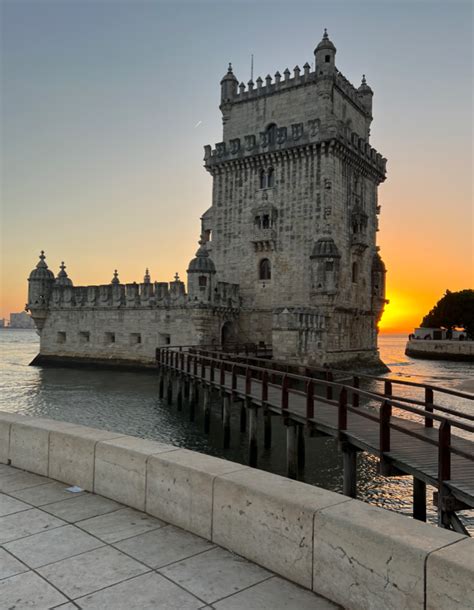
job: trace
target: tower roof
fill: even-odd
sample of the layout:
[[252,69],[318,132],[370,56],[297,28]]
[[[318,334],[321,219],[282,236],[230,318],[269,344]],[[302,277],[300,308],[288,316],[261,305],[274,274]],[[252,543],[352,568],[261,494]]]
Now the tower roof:
[[55,281],[56,285],[67,286],[72,286],[73,284],[71,280],[68,276],[66,271],[66,267],[64,263],[64,261],[62,261],[60,266],[60,270]]
[[227,72],[224,76],[221,81],[221,84],[226,81],[233,81],[238,82],[238,81],[233,72],[231,63],[229,63]]
[[196,253],[195,257],[190,261],[187,273],[215,273],[216,271],[215,264],[209,256],[209,254],[206,248],[204,238],[203,240],[202,236],[199,242],[200,246]]
[[317,46],[315,50],[315,52],[322,50],[327,49],[331,50],[335,52],[336,51],[336,47],[335,46],[329,38],[327,33],[327,29],[325,27],[323,37],[319,44]]
[[54,280],[54,273],[50,270],[49,270],[47,265],[45,261],[45,255],[43,249],[39,256],[39,261],[37,264],[35,269],[31,271],[29,276],[29,280]]
[[365,74],[363,74],[361,84],[358,89],[358,92],[364,94],[368,93],[373,94],[373,92],[369,85],[367,84]]
[[312,253],[310,258],[340,258],[340,254],[338,249],[333,239],[328,237],[318,239],[314,245]]

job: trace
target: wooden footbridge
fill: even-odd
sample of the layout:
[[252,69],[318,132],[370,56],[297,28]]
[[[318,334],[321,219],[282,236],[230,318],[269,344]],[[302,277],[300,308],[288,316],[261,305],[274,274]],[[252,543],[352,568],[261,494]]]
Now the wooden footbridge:
[[442,394],[448,394],[467,404],[474,404],[474,395],[445,388],[396,379],[356,374],[323,368],[309,368],[279,363],[270,359],[265,349],[255,350],[250,356],[248,348],[244,353],[217,351],[213,348],[182,346],[157,349],[160,396],[172,404],[174,392],[178,409],[182,408],[184,398],[189,402],[190,416],[194,420],[195,409],[202,403],[205,431],[209,432],[211,391],[218,390],[222,398],[222,418],[225,448],[229,446],[231,408],[240,408],[240,430],[249,434],[248,458],[250,466],[257,466],[257,428],[259,411],[263,416],[265,449],[271,446],[271,416],[281,416],[287,428],[287,468],[289,477],[296,478],[305,458],[305,437],[325,435],[337,439],[343,455],[343,490],[346,495],[356,497],[357,466],[356,453],[363,450],[378,457],[380,473],[385,476],[411,475],[413,479],[413,517],[426,521],[426,483],[435,487],[434,501],[438,509],[438,525],[468,534],[456,512],[474,508],[474,414],[436,404],[436,399]]

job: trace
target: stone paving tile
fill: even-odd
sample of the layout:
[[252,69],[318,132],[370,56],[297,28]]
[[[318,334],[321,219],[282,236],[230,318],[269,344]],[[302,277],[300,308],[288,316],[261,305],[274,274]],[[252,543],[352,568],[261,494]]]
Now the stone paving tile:
[[201,552],[216,547],[212,543],[195,535],[169,525],[153,531],[145,533],[114,544],[115,547],[153,568],[157,568],[184,559]]
[[169,610],[197,610],[202,607],[202,602],[162,576],[153,572],[126,581],[90,595],[76,600],[79,607],[85,610],[102,610],[106,609],[121,610],[152,610],[156,609]]
[[42,510],[46,511],[68,522],[73,523],[91,518],[96,516],[105,514],[123,508],[123,506],[111,500],[92,494],[86,493],[76,495],[70,499],[52,503],[42,507]]
[[304,589],[279,577],[276,576],[215,603],[213,605],[216,610],[241,610],[244,608],[250,608],[253,610],[288,610],[294,608],[300,610],[336,610],[339,606]]
[[0,517],[0,543],[4,543],[47,530],[65,525],[65,522],[36,508]]
[[4,544],[4,548],[32,568],[37,568],[41,566],[68,558],[81,553],[95,549],[104,545],[101,541],[72,525],[68,525],[58,528],[26,537],[19,540]]
[[58,501],[68,499],[76,495],[83,495],[84,491],[78,494],[74,494],[65,490],[70,486],[63,483],[55,482],[45,484],[20,490],[10,492],[12,496],[38,507]]
[[123,508],[114,512],[99,516],[83,521],[78,522],[75,524],[88,532],[109,543],[113,543],[148,531],[163,527],[165,523],[136,510],[128,508]]
[[21,501],[4,494],[0,492],[0,516],[5,516],[19,511],[31,509],[31,506]]
[[217,600],[230,595],[273,576],[270,572],[252,563],[221,548],[215,548],[185,560],[160,569],[159,572],[169,578],[207,603],[212,603]]
[[20,470],[12,469],[12,473],[8,473],[0,474],[0,491],[8,493],[14,491],[48,483],[52,481],[42,476]]
[[32,571],[10,577],[0,581],[0,593],[1,607],[5,609],[10,609],[23,610],[27,608],[31,608],[44,609],[54,607],[69,600],[48,583]]
[[27,567],[3,549],[0,548],[0,579],[6,578],[12,576],[28,571]]
[[90,594],[101,589],[146,572],[146,567],[110,546],[106,546],[89,552],[48,565],[38,569],[39,574],[45,578],[72,599]]

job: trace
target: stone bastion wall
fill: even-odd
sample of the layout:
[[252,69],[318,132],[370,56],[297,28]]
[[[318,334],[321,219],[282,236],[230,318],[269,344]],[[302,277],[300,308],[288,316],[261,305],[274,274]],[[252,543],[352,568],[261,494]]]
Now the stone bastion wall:
[[395,610],[405,609],[454,610],[474,608],[474,540],[451,531],[440,529],[332,492],[228,461],[157,442],[64,422],[0,412],[0,462],[86,489],[152,515],[216,543],[350,609]]
[[442,340],[409,340],[407,343],[405,353],[409,356],[416,358],[435,359],[461,361],[474,361],[474,341]]

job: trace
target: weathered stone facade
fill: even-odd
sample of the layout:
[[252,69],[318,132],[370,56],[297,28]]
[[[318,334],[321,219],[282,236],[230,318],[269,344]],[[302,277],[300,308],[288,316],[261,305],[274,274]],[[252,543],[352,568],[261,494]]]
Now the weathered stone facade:
[[30,277],[29,307],[41,333],[41,354],[126,360],[152,360],[156,346],[168,344],[217,344],[229,340],[272,343],[275,358],[313,364],[378,364],[377,327],[385,302],[385,269],[376,245],[378,204],[377,187],[385,178],[386,160],[369,145],[373,93],[364,78],[356,90],[335,67],[336,50],[326,33],[315,51],[315,71],[306,63],[303,68],[248,83],[239,85],[231,66],[221,82],[221,110],[223,117],[223,142],[205,148],[205,166],[213,179],[212,207],[203,215],[200,247],[188,270],[188,294],[182,282],[151,283],[149,277],[141,284],[76,287],[68,286],[61,272],[56,280]]

